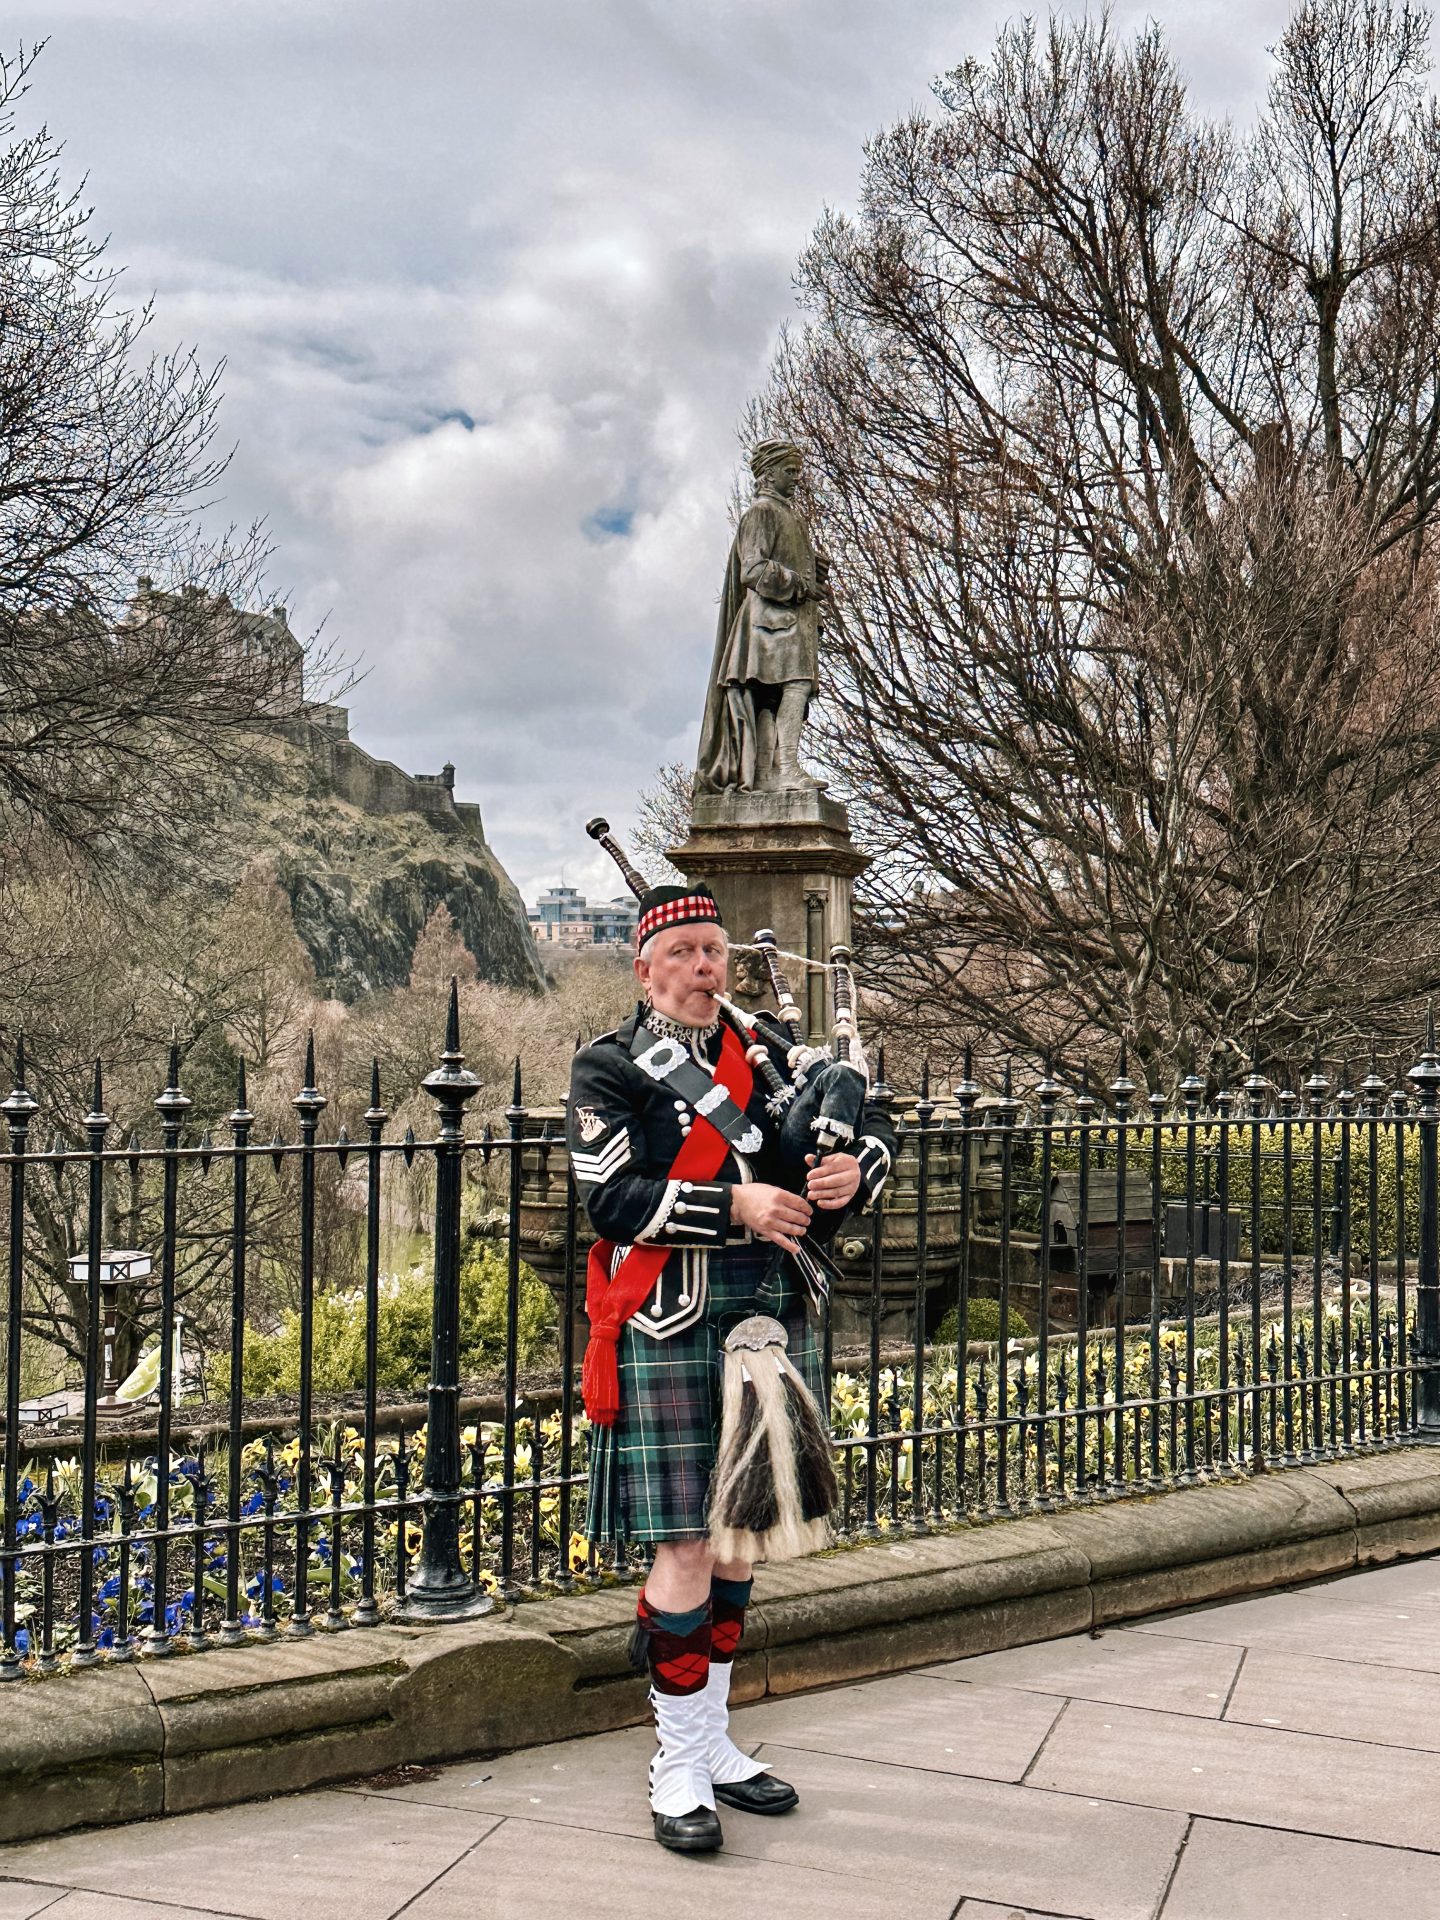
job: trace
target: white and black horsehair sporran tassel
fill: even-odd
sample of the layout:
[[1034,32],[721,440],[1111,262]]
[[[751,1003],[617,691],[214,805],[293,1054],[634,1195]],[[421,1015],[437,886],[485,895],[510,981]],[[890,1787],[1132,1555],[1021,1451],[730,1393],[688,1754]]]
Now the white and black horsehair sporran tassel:
[[787,1355],[788,1337],[782,1322],[761,1313],[740,1321],[724,1341],[721,1434],[710,1506],[710,1543],[718,1561],[777,1562],[815,1552],[829,1542],[827,1517],[839,1501],[828,1427],[815,1399]]

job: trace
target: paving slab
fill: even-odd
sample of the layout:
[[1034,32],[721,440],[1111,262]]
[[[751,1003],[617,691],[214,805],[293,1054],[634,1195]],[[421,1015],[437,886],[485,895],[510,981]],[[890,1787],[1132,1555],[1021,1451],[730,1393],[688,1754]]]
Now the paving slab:
[[834,1920],[838,1911],[848,1920],[951,1920],[954,1897],[936,1887],[928,1890],[748,1857],[729,1851],[687,1859],[667,1853],[650,1841],[610,1835],[592,1837],[582,1852],[560,1827],[509,1820],[407,1907],[404,1920],[622,1920],[651,1915],[671,1920],[760,1920],[760,1916],[784,1915],[787,1920]]
[[1015,1689],[967,1683],[955,1688],[933,1678],[910,1675],[740,1708],[731,1715],[732,1738],[751,1753],[759,1742],[929,1770],[1018,1782],[1031,1764],[1064,1705],[1063,1698]]
[[321,1791],[263,1803],[179,1816],[161,1825],[145,1823],[25,1843],[0,1851],[0,1873],[98,1893],[266,1920],[385,1920],[491,1829],[494,1819],[437,1807],[391,1806],[376,1799]]
[[1436,1861],[1430,1853],[1201,1820],[1196,1822],[1163,1910],[1164,1920],[1295,1920],[1394,1920],[1398,1914],[1429,1915],[1436,1911]]
[[1297,1831],[1440,1851],[1440,1832],[1433,1811],[1440,1793],[1440,1755],[1086,1702],[1071,1702],[1028,1778],[1031,1786]]
[[1342,1604],[1351,1601],[1363,1603],[1394,1599],[1400,1595],[1440,1605],[1440,1561],[1432,1556],[1379,1568],[1372,1568],[1334,1580],[1315,1590]]
[[1335,1597],[1329,1585],[1309,1592],[1283,1594],[1140,1625],[1132,1630],[1158,1637],[1208,1641],[1291,1654],[1307,1658],[1337,1658],[1359,1664],[1405,1668],[1420,1672],[1440,1673],[1440,1606],[1399,1596],[1389,1600]]
[[1440,1753],[1440,1675],[1390,1668],[1335,1657],[1313,1658],[1253,1649],[1247,1653],[1224,1717],[1228,1721]]
[[1011,1905],[965,1900],[957,1911],[955,1920],[1074,1920],[1074,1916],[1043,1914],[1034,1909],[1022,1909]]
[[1129,1629],[1110,1629],[1098,1635],[1082,1635],[953,1662],[923,1670],[928,1676],[1037,1692],[1219,1718],[1241,1662],[1242,1649],[1224,1644],[1138,1634]]
[[951,1896],[1001,1900],[1090,1920],[1151,1920],[1185,1832],[1185,1816],[1174,1812],[1103,1804],[1099,1799],[1043,1792],[1003,1783],[908,1769],[765,1745],[759,1752],[802,1792],[799,1812],[773,1821],[726,1815],[726,1850],[796,1865],[828,1869],[925,1893],[948,1888]]
[[349,1790],[354,1797],[466,1810],[476,1816],[517,1817],[530,1821],[649,1839],[652,1828],[646,1793],[647,1764],[656,1747],[652,1728],[640,1728],[522,1751],[492,1759],[467,1761],[437,1769],[437,1778],[391,1788],[375,1788],[362,1781]]
[[213,1906],[202,1909],[146,1900],[136,1900],[108,1894],[78,1891],[61,1895],[55,1904],[44,1910],[48,1920],[228,1920],[224,1910]]
[[64,1896],[65,1889],[54,1885],[39,1885],[14,1881],[0,1881],[0,1920],[30,1920]]

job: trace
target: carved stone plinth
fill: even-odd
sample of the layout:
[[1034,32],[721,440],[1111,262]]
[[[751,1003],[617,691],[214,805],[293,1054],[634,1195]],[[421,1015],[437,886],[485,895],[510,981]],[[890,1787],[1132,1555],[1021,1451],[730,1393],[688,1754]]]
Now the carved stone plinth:
[[[774,928],[781,949],[823,962],[834,944],[850,944],[852,883],[870,862],[851,840],[845,807],[817,788],[754,792],[733,789],[696,795],[690,838],[668,854],[690,883],[705,882],[715,895],[732,941],[745,943],[762,927]],[[828,1037],[829,1018],[823,973],[809,973],[802,984],[800,968],[788,965],[792,985],[804,1010],[812,1039]],[[744,1006],[771,1002],[768,981],[760,965],[738,954],[731,971],[731,993]]]

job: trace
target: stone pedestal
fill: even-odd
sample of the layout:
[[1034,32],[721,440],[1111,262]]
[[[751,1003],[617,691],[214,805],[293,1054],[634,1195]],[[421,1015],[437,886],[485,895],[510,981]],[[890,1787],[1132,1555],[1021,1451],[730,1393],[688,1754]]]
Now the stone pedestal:
[[[818,788],[753,793],[734,789],[696,795],[690,839],[669,850],[669,857],[691,883],[705,882],[715,895],[732,940],[744,944],[761,928],[773,928],[781,949],[824,962],[833,944],[850,944],[852,883],[870,862],[852,843],[845,808]],[[829,1016],[824,974],[807,972],[802,983],[798,966],[786,967],[813,1041],[828,1038]],[[769,1004],[772,998],[761,962],[738,954],[731,970],[731,992],[741,1005]]]

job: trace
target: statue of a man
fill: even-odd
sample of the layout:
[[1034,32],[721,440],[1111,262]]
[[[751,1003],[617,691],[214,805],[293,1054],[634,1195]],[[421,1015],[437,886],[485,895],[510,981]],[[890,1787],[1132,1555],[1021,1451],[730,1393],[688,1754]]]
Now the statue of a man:
[[699,791],[813,788],[818,784],[799,766],[799,743],[809,703],[816,690],[821,601],[827,566],[791,502],[803,467],[800,451],[787,440],[762,440],[750,454],[756,494],[741,519],[730,550],[697,765],[696,787]]

